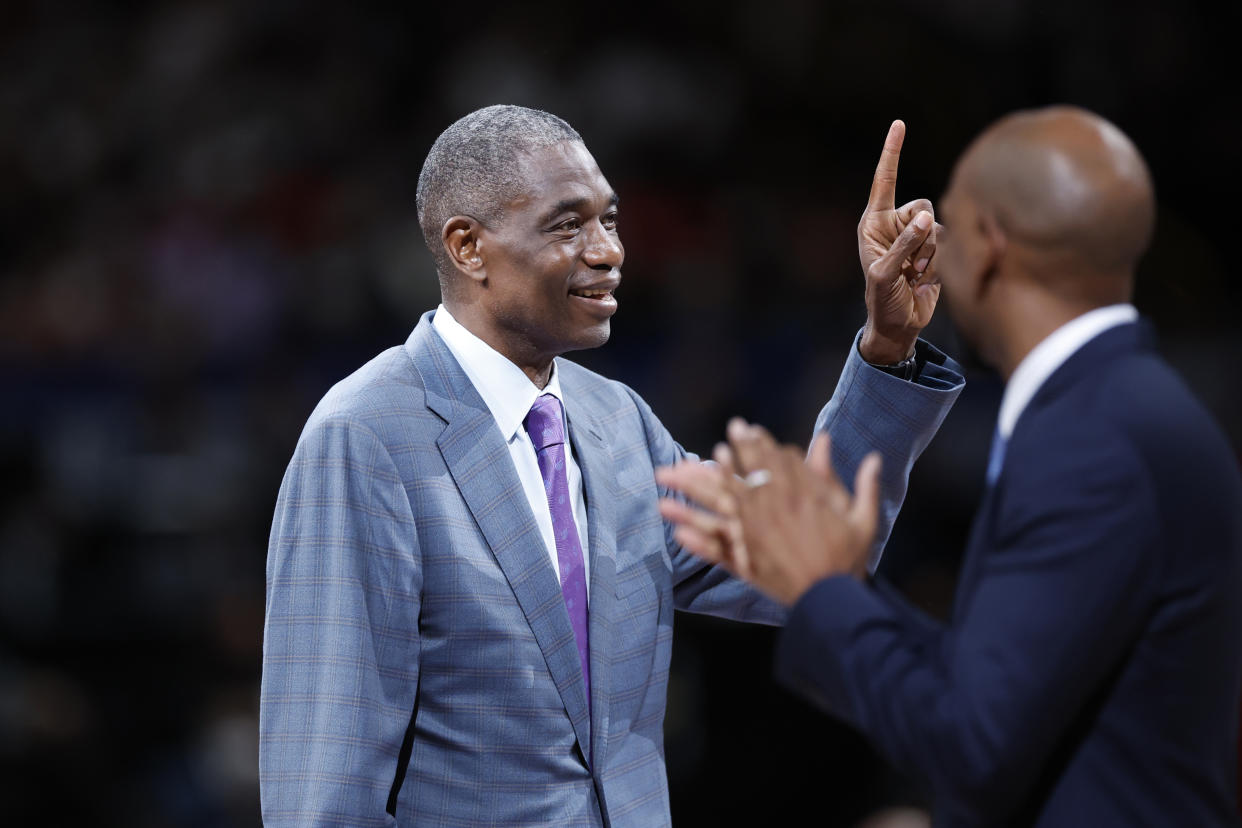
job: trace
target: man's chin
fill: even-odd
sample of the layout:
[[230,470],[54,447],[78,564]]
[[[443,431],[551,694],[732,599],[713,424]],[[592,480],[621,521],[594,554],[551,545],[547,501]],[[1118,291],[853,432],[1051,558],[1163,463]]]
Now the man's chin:
[[565,348],[564,352],[588,350],[600,347],[607,343],[610,337],[610,320],[604,320],[582,331],[574,337],[571,344]]

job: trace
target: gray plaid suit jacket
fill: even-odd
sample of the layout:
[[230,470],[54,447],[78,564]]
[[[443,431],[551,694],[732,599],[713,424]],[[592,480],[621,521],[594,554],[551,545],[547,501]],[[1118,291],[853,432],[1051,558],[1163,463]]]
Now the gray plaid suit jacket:
[[[271,826],[516,825],[651,826],[670,822],[662,733],[675,608],[776,625],[785,611],[735,579],[680,550],[658,514],[653,469],[687,455],[632,389],[558,358],[571,442],[582,472],[587,504],[590,564],[589,619],[592,682],[590,704],[560,587],[499,430],[486,406],[433,328],[426,313],[405,344],[384,352],[333,388],[310,416],[281,486],[269,545],[260,727],[261,796],[264,822]],[[836,393],[816,425],[833,433],[837,466],[847,476],[871,447],[885,452],[884,536],[897,512],[910,466],[934,433],[962,386],[951,362],[929,363],[919,386],[868,368],[853,350]]]

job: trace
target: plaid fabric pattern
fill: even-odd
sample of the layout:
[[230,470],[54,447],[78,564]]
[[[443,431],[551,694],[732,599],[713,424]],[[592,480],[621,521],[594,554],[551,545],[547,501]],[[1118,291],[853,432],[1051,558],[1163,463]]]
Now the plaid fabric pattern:
[[[781,623],[785,611],[744,585],[679,550],[657,512],[653,468],[686,455],[633,390],[558,359],[570,438],[583,475],[589,521],[591,705],[563,595],[501,436],[488,410],[433,329],[426,314],[405,345],[385,352],[330,390],[310,417],[281,486],[269,545],[260,728],[261,797],[268,826],[571,825],[653,826],[670,822],[662,733],[675,608],[770,624]],[[961,389],[888,389],[889,376],[860,365],[851,357],[855,377],[830,406],[837,422],[869,422],[893,406],[902,412],[903,424],[883,446],[887,466],[908,469]],[[838,445],[843,474],[851,476],[863,453],[851,438]],[[900,495],[884,512],[895,517]]]

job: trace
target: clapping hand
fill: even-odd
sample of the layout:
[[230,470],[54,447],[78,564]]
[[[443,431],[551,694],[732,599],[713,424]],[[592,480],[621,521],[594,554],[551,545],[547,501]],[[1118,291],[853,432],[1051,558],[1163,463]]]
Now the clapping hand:
[[660,501],[661,515],[676,525],[675,537],[686,550],[711,563],[721,565],[782,603],[790,606],[819,579],[839,574],[865,576],[867,559],[875,538],[879,506],[879,454],[870,454],[859,467],[852,497],[832,470],[828,434],[818,436],[806,461],[797,447],[778,445],[766,430],[736,419],[728,425],[728,443],[716,446],[715,465],[688,460],[656,471],[657,482],[691,499],[696,506],[668,496]]

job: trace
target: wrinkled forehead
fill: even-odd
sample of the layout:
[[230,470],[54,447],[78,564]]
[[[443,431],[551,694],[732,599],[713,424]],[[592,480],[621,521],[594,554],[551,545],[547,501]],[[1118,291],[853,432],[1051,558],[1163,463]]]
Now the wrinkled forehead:
[[518,164],[520,179],[516,201],[527,203],[559,202],[569,200],[616,200],[612,189],[595,160],[582,142],[564,141],[553,145],[528,149],[519,153]]

